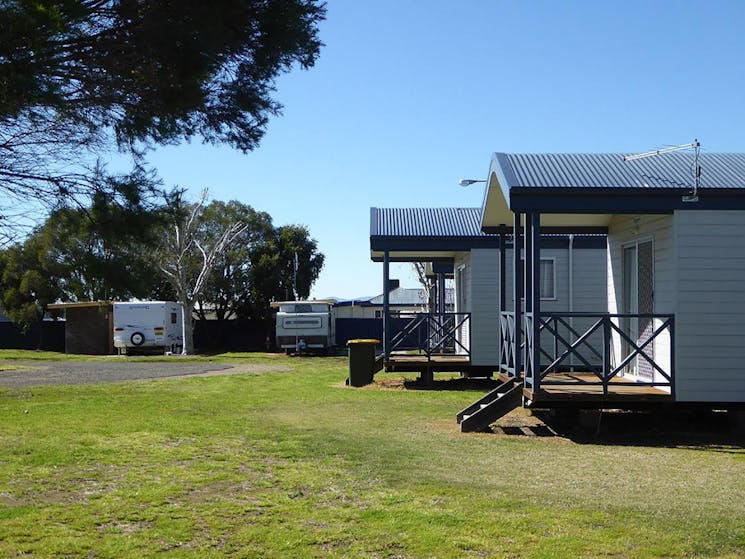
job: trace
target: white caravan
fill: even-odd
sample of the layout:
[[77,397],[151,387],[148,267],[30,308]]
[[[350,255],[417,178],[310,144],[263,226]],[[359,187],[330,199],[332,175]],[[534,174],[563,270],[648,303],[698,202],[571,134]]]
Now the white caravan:
[[314,300],[312,301],[292,301],[271,303],[273,307],[278,309],[276,317],[276,345],[287,352],[318,351],[323,350],[327,351],[335,345],[335,320],[332,313],[333,300]]
[[183,344],[182,319],[182,305],[176,302],[164,301],[143,301],[141,302],[125,302],[113,304],[113,340],[119,354],[126,354],[128,348],[148,348],[161,347],[168,351],[178,352]]

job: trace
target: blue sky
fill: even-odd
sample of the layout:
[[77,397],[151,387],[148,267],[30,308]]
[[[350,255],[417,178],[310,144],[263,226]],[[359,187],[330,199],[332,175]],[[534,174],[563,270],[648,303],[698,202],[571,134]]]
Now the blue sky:
[[[700,140],[704,151],[745,151],[745,2],[621,2],[377,0],[373,1],[330,0],[321,35],[326,45],[314,69],[291,72],[278,80],[276,98],[285,105],[282,116],[272,119],[260,147],[250,155],[196,143],[159,149],[148,157],[166,183],[186,187],[195,195],[206,185],[214,199],[235,199],[272,214],[276,225],[295,223],[307,225],[327,260],[312,297],[373,295],[382,292],[382,266],[369,259],[369,207],[480,207],[484,185],[458,188],[457,179],[485,177],[492,152],[636,152]],[[391,271],[406,286],[416,282],[406,265]]]

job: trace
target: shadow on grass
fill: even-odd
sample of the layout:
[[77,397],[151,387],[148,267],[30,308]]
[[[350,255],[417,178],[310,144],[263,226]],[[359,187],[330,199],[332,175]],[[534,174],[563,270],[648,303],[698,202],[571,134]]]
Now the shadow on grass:
[[557,433],[552,428],[547,425],[507,425],[503,426],[495,425],[491,427],[492,433],[499,433],[511,436],[547,437],[556,437]]
[[445,391],[464,391],[487,392],[492,390],[499,386],[500,382],[490,378],[451,378],[447,379],[435,379],[429,383],[425,383],[418,379],[405,380],[397,379],[405,389],[410,390]]
[[624,412],[620,410],[583,412],[575,414],[557,414],[550,412],[536,410],[533,415],[558,436],[566,438],[578,444],[586,444],[624,446],[638,446],[693,449],[733,454],[745,454],[745,434],[732,426],[726,412],[718,412],[707,410],[690,411],[673,410]]
[[[745,455],[745,432],[733,426],[727,412],[702,409],[677,410],[665,409],[652,411],[590,410],[536,410],[530,411],[519,407],[490,425],[489,431],[495,434],[520,437],[563,438],[579,444],[587,444],[621,446],[638,446],[695,449],[716,452]],[[501,382],[488,378],[457,378],[436,379],[427,384],[418,379],[377,377],[375,383],[381,388],[429,391],[470,391],[485,394],[498,386]]]

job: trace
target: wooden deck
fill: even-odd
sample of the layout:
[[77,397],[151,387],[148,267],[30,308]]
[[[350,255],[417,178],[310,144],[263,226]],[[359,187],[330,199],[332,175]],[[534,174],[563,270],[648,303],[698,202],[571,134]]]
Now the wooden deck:
[[[523,389],[524,396],[534,408],[542,405],[585,405],[592,407],[612,408],[617,407],[644,407],[666,403],[674,403],[674,398],[669,392],[660,388],[640,385],[636,386],[622,383],[630,383],[629,379],[615,379],[609,383],[607,395],[605,394],[602,385],[591,385],[582,383],[598,381],[597,376],[590,373],[562,373],[548,375],[544,380],[566,383],[561,385],[543,385],[535,392],[530,386]],[[503,380],[507,379],[507,375],[501,374],[499,378]]]

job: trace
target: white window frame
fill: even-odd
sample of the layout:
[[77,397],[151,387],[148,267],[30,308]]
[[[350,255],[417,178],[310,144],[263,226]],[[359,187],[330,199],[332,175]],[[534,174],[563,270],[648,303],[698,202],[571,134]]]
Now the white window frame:
[[[540,260],[541,263],[549,261],[552,263],[551,265],[553,272],[553,280],[552,291],[553,295],[550,297],[545,297],[541,294],[541,301],[557,301],[557,284],[556,261],[556,256],[550,256],[548,257],[541,257]],[[524,266],[525,262],[524,258],[521,258],[521,264],[524,275]],[[525,300],[524,293],[521,297],[521,301]],[[513,302],[514,300],[514,293],[513,295]],[[524,276],[522,279],[524,280]]]
[[461,313],[468,312],[464,309],[468,306],[468,302],[466,298],[466,274],[467,264],[461,264],[456,268],[455,279],[455,313]]

